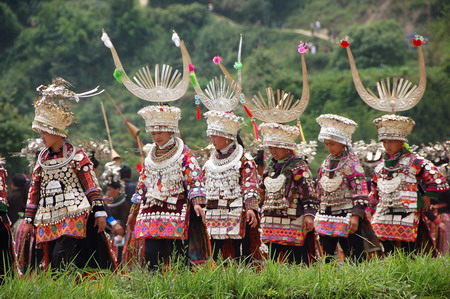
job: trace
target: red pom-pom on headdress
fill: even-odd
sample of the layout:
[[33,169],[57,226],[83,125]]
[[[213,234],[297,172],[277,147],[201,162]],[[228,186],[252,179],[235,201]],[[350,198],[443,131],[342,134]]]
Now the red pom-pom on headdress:
[[341,41],[340,43],[341,47],[345,48],[349,46],[351,44],[346,40],[341,40]]
[[345,38],[340,41],[340,46],[344,48],[348,47],[351,43],[351,40],[349,36],[345,36]]
[[415,35],[413,39],[411,41],[412,44],[417,47],[421,46],[424,42],[424,37],[420,35]]

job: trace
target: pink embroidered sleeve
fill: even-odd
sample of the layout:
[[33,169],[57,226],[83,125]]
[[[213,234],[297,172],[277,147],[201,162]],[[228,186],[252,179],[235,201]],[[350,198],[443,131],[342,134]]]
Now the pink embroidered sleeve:
[[[324,173],[323,166],[323,161],[322,164],[319,168],[317,176],[317,180],[315,181],[319,182],[322,177]],[[321,200],[322,196],[322,189],[320,188],[318,182],[316,188],[316,194],[319,201]]]
[[143,198],[145,198],[145,195],[147,191],[147,188],[144,182],[146,178],[145,171],[146,169],[145,164],[140,174],[139,179],[137,184],[135,193],[134,194],[131,199],[132,204],[135,205],[139,206],[141,203]]
[[204,185],[203,174],[198,162],[196,158],[190,150],[185,146],[184,156],[183,159],[182,166],[185,178],[184,182],[185,188],[187,191],[187,198],[191,201],[193,205],[197,205],[206,204],[206,199],[204,191]]
[[6,181],[7,173],[6,169],[4,169],[0,164],[0,213],[5,212],[6,212],[8,207],[7,196],[7,186]]
[[27,218],[34,219],[36,213],[38,208],[41,177],[41,169],[37,162],[32,173],[31,181],[29,189],[27,202],[24,217]]
[[[307,215],[315,216],[318,208],[318,201],[313,179],[312,174],[307,164],[303,162],[304,163],[297,162],[292,171],[292,176],[294,189],[289,192],[295,191],[299,194],[299,200],[300,200],[304,210],[304,214]],[[291,196],[289,193],[289,197]]]
[[84,157],[79,161],[75,161],[75,166],[74,171],[82,186],[87,198],[94,208],[94,212],[97,212],[99,210],[104,210],[103,201],[103,197],[102,192],[95,174],[93,170],[93,165],[85,153],[79,148],[77,155],[81,154]]
[[446,178],[441,174],[436,166],[431,162],[425,159],[419,158],[421,157],[416,157],[412,163],[412,167],[416,168],[417,172],[416,171],[418,180],[422,181],[426,191],[426,195],[437,198],[439,194],[436,192],[441,192],[447,190],[448,186],[446,182]]
[[347,176],[347,181],[350,188],[352,192],[352,196],[353,204],[352,214],[357,215],[361,218],[364,218],[365,214],[364,212],[366,207],[368,203],[368,189],[366,180],[365,175],[362,168],[359,163],[356,157],[352,157],[349,161],[352,173]]
[[242,191],[245,210],[249,210],[252,209],[256,211],[258,210],[259,198],[258,178],[256,164],[252,158],[247,156],[249,154],[244,154],[242,160],[243,166],[241,169],[241,189]]
[[379,202],[379,197],[377,189],[378,177],[375,173],[374,175],[371,182],[371,191],[369,194],[369,200],[368,209],[373,212]]

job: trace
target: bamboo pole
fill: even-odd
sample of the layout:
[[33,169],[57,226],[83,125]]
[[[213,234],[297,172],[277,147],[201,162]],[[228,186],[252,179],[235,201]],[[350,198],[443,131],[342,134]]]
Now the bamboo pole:
[[134,125],[129,121],[127,120],[118,106],[110,94],[105,90],[105,93],[110,101],[112,102],[116,110],[117,111],[127,127],[128,131],[132,136],[135,140],[139,149],[140,153],[140,159],[142,164],[144,163],[144,159],[143,144],[139,136],[140,130]]

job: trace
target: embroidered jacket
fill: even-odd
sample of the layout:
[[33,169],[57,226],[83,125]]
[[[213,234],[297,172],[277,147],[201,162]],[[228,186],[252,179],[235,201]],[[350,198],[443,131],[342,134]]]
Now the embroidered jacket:
[[281,162],[272,160],[263,175],[263,184],[261,185],[262,201],[262,209],[263,217],[261,222],[263,242],[272,242],[287,245],[303,246],[305,234],[302,229],[303,223],[302,215],[309,215],[314,216],[317,210],[318,202],[314,187],[313,178],[310,169],[305,161],[292,155]]
[[368,191],[367,184],[363,169],[359,162],[358,158],[353,154],[345,152],[339,157],[334,158],[330,155],[324,160],[318,171],[317,186],[317,194],[320,201],[320,214],[340,214],[343,212],[349,212],[362,218],[365,216],[364,211],[368,202]]
[[158,162],[152,160],[152,148],[148,156],[145,161],[136,189],[136,193],[132,196],[132,206],[129,213],[135,213],[139,210],[134,233],[137,238],[159,238],[188,239],[189,212],[192,205],[204,203],[204,198],[203,175],[196,158],[189,148],[183,143],[181,139],[177,138],[176,144],[163,151],[168,152],[176,147],[176,152],[172,157],[164,161]]
[[433,198],[437,198],[439,193],[448,189],[445,178],[431,162],[421,157],[415,153],[402,149],[393,160],[389,160],[386,154],[381,163],[376,167],[372,183],[373,187],[369,197],[370,208],[374,209],[376,207],[378,212],[387,213],[395,212],[406,213],[414,212],[419,209],[418,200],[422,193]]
[[[317,210],[317,206],[318,202],[314,186],[313,178],[310,170],[306,162],[299,158],[293,156],[280,163],[272,160],[263,175],[263,184],[261,185],[263,201],[263,211],[264,215],[268,215],[291,216],[298,217],[304,214],[314,216]],[[277,179],[282,175],[286,178],[280,189],[274,192],[268,189],[266,178]],[[278,208],[282,206],[284,208]]]
[[[104,210],[102,193],[93,169],[93,165],[83,150],[66,142],[68,158],[63,156],[63,151],[52,154],[49,149],[43,149],[40,155],[41,160],[37,162],[34,168],[24,217],[32,219],[37,227],[36,236],[38,243],[50,241],[58,238],[63,235],[69,235],[75,237],[86,237],[86,218],[90,211],[97,212]],[[46,167],[64,162],[68,162],[59,167],[47,169]]]
[[244,199],[244,205],[246,211],[252,209],[256,211],[259,209],[259,191],[258,180],[257,167],[255,162],[253,158],[249,153],[245,153],[242,157],[241,162],[242,166],[240,170],[240,180],[242,192]]

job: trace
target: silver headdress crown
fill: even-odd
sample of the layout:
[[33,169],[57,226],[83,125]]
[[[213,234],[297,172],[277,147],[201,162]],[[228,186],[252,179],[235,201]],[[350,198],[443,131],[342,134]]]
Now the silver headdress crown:
[[67,81],[60,77],[53,79],[52,84],[47,86],[41,85],[36,89],[39,93],[39,99],[33,104],[35,107],[35,117],[32,124],[32,129],[38,133],[42,131],[52,134],[64,137],[67,137],[67,129],[73,121],[73,114],[71,111],[73,99],[78,103],[80,98],[95,96],[102,93],[105,90],[98,90],[98,87],[89,91],[78,94],[68,89],[68,87],[73,86]]
[[110,158],[111,156],[111,150],[108,145],[108,141],[104,140],[103,141],[92,139],[88,139],[90,140],[82,140],[74,142],[76,144],[87,154],[90,159],[94,157],[99,160],[106,160]]
[[29,163],[28,167],[32,170],[36,162],[38,154],[39,154],[41,150],[45,148],[45,146],[42,139],[40,138],[29,138],[31,139],[27,139],[26,144],[21,150],[20,152],[13,154],[21,157],[25,157]]
[[376,118],[372,123],[377,127],[378,131],[378,138],[380,141],[385,140],[398,140],[402,141],[407,142],[407,137],[411,132],[415,124],[414,120],[408,117],[393,114],[389,114]]
[[[189,72],[189,67],[191,60],[188,52],[183,41],[179,37],[177,33],[173,30],[172,40],[181,51],[183,63],[183,71],[182,75],[178,70],[173,71],[173,67],[163,64],[160,71],[159,64],[155,65],[154,79],[152,76],[149,67],[146,66],[139,70],[133,78],[134,82],[129,78],[124,69],[117,53],[107,33],[103,30],[102,41],[111,51],[116,68],[115,72],[115,76],[118,81],[124,84],[127,89],[133,94],[139,98],[150,102],[165,103],[175,101],[181,98],[186,92],[188,88],[190,79]],[[178,133],[178,121],[181,117],[181,111],[175,107],[169,107],[160,105],[159,107],[149,106],[142,109],[138,112],[146,121],[146,132],[157,131],[165,131]]]
[[332,114],[324,114],[319,116],[316,120],[321,127],[320,134],[319,132],[318,140],[322,142],[326,139],[330,139],[345,145],[351,146],[352,139],[352,135],[355,131],[358,125],[352,120],[338,115]]
[[419,151],[418,149],[418,154],[433,162],[435,164],[441,164],[442,162],[450,159],[450,140],[445,141],[433,143],[428,143],[427,145],[423,144],[421,145]]

